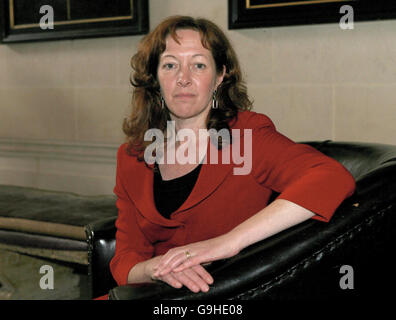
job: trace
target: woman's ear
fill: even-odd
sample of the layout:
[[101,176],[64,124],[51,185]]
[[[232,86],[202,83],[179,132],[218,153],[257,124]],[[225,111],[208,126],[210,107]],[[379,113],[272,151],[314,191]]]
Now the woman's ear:
[[215,89],[217,89],[217,88],[222,82],[224,78],[226,71],[226,67],[227,66],[223,65],[223,70],[221,74],[218,74],[216,78],[216,82]]

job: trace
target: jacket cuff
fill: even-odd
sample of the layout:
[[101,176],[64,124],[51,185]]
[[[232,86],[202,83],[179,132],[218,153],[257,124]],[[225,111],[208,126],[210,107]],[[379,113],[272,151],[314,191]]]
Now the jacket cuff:
[[128,280],[129,271],[138,263],[147,260],[147,257],[144,257],[134,252],[131,252],[126,255],[122,257],[120,257],[116,260],[111,260],[110,265],[111,272],[115,281],[116,281],[119,286],[127,284]]

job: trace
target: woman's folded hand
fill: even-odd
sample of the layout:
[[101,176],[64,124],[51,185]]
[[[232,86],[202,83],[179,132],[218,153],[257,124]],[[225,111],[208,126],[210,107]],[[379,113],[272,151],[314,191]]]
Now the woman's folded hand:
[[189,244],[184,246],[176,247],[171,249],[159,259],[159,263],[155,268],[154,276],[157,277],[163,276],[174,271],[174,273],[180,272],[195,266],[200,266],[214,261],[231,257],[237,254],[239,250],[232,240],[226,235],[221,236],[207,240]]
[[213,279],[211,275],[201,265],[197,265],[192,267],[184,269],[183,271],[175,272],[170,272],[162,276],[157,277],[153,276],[152,278],[156,280],[160,280],[166,283],[175,288],[180,288],[184,285],[190,290],[196,293],[200,291],[205,292],[209,291],[209,285],[213,283]]

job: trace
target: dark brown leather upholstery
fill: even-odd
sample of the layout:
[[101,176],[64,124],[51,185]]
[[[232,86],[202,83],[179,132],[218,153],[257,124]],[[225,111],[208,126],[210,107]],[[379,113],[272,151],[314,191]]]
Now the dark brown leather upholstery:
[[[357,187],[355,194],[342,203],[329,223],[310,220],[246,248],[236,256],[226,260],[213,262],[208,268],[216,280],[208,293],[193,293],[186,289],[174,289],[163,283],[132,286],[131,285],[115,287],[109,292],[110,299],[176,299],[180,300],[201,299],[269,299],[274,300],[299,299],[357,298],[374,294],[377,298],[388,294],[386,290],[394,282],[393,270],[396,264],[392,258],[396,248],[392,232],[396,225],[396,146],[370,143],[326,142],[305,142],[341,162],[352,174],[356,179]],[[98,288],[97,295],[106,293],[105,288],[111,289],[113,284],[103,283],[110,279],[101,275],[108,274],[108,262],[114,253],[114,229],[109,223],[102,231],[93,231],[91,236],[94,240],[92,255],[93,280]],[[342,275],[339,268],[344,265],[352,266],[354,273],[354,289],[341,289],[339,282]]]

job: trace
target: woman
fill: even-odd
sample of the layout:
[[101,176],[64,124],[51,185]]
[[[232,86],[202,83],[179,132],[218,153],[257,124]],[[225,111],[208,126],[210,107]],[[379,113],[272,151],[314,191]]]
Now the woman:
[[[115,191],[119,213],[116,225],[116,251],[110,265],[113,276],[118,284],[162,281],[176,288],[185,286],[194,292],[207,291],[214,280],[204,267],[206,263],[234,256],[244,248],[285,229],[311,218],[327,222],[341,202],[353,193],[355,185],[352,176],[341,164],[306,145],[295,143],[278,132],[267,116],[250,111],[251,105],[244,86],[237,58],[229,42],[221,30],[208,20],[177,16],[168,18],[142,40],[138,51],[132,59],[134,92],[132,102],[132,114],[123,127],[129,140],[118,149],[117,174]],[[188,128],[198,139],[185,142],[173,139],[171,135],[157,142],[164,147],[151,158],[157,160],[154,164],[149,161],[146,152],[153,142],[144,140],[145,133],[152,128],[167,135],[170,123],[177,134]],[[245,160],[251,164],[243,174],[236,174],[234,169],[242,164],[234,158],[223,158],[225,149],[233,155],[244,149]],[[272,203],[268,203],[272,190],[281,194]],[[221,130],[232,134],[216,142]],[[203,136],[199,133],[210,128],[215,134]],[[186,151],[194,161],[183,161]],[[203,142],[205,152],[189,152],[200,148]],[[213,154],[219,157],[217,162],[210,161]]]

